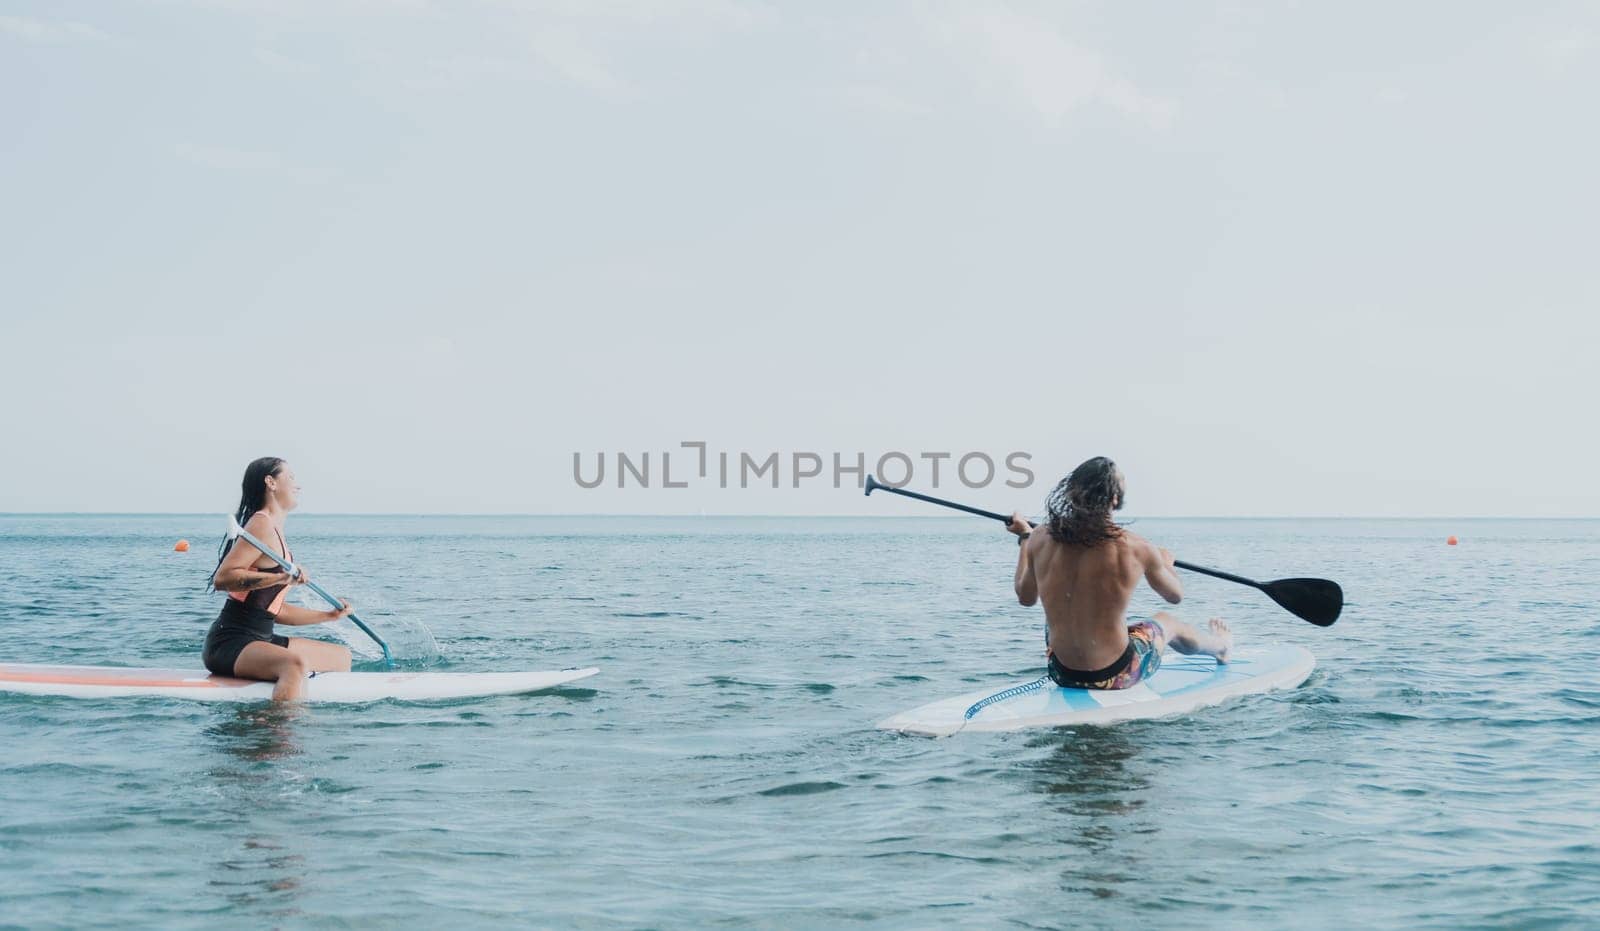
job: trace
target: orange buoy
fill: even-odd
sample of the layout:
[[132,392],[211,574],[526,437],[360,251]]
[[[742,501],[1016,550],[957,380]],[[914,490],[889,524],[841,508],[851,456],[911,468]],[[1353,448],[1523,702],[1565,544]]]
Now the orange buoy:
[[[188,540],[180,539],[174,546],[174,551],[182,553],[188,551],[190,547]],[[1452,542],[1455,540],[1452,537]]]
[[1447,545],[1453,546],[1458,545],[1458,540],[1456,536],[1452,535],[1447,538]]

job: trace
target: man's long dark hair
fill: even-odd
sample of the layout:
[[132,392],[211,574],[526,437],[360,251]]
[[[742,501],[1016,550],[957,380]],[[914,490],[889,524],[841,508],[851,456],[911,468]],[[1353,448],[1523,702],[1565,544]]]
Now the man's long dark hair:
[[1122,536],[1122,529],[1112,521],[1112,513],[1123,506],[1123,488],[1114,461],[1105,457],[1095,457],[1084,462],[1054,488],[1047,499],[1047,527],[1052,538],[1061,543],[1089,546]]
[[[242,528],[253,515],[264,507],[267,493],[265,478],[279,475],[285,463],[284,459],[277,457],[262,457],[251,462],[246,468],[242,482],[240,503],[234,517]],[[207,590],[214,590],[215,573],[231,548],[234,538],[225,537],[219,547],[217,564],[207,582]]]

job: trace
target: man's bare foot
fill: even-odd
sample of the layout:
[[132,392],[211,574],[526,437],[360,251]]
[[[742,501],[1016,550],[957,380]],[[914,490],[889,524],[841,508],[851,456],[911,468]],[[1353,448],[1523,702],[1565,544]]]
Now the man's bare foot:
[[1213,617],[1207,622],[1212,638],[1212,649],[1208,651],[1214,656],[1219,663],[1228,663],[1233,641],[1231,629],[1227,622],[1220,618]]

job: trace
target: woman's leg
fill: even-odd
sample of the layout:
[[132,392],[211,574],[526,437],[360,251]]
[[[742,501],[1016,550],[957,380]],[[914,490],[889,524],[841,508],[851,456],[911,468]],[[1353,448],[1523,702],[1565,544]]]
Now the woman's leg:
[[312,672],[342,672],[349,671],[351,667],[351,653],[349,649],[341,645],[318,640],[303,638],[288,638],[288,649],[303,658]]
[[306,659],[287,648],[263,641],[257,641],[245,646],[234,663],[234,675],[238,677],[266,681],[273,681],[277,683],[272,696],[274,701],[294,701],[303,697],[304,681],[311,669]]

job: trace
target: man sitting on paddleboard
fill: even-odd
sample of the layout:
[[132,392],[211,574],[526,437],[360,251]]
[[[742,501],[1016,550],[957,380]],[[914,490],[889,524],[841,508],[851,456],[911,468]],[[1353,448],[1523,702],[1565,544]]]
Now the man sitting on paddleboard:
[[[289,587],[309,581],[303,570],[294,578],[242,538],[225,540],[210,584],[215,590],[229,593],[222,610],[208,631],[202,656],[205,667],[216,675],[278,682],[272,696],[277,702],[300,699],[308,673],[350,670],[351,652],[341,645],[310,639],[285,637],[274,633],[274,623],[297,626],[336,621],[352,612],[348,602],[339,610],[324,611],[283,604]],[[293,561],[281,531],[288,512],[297,506],[298,487],[293,472],[281,458],[267,457],[250,462],[244,475],[241,500],[236,519],[251,535],[269,545],[275,540],[285,561]]]
[[1170,604],[1180,603],[1183,589],[1173,567],[1174,555],[1113,523],[1111,514],[1123,506],[1125,484],[1123,474],[1109,458],[1096,457],[1081,464],[1050,493],[1045,533],[1039,533],[1019,514],[1013,514],[1008,529],[1019,536],[1019,556],[1014,585],[1020,604],[1030,607],[1042,600],[1047,621],[1046,644],[1048,677],[1064,688],[1126,689],[1156,673],[1166,645],[1183,654],[1207,654],[1225,664],[1232,644],[1231,630],[1222,619],[1213,618],[1204,632],[1162,611],[1152,619],[1127,625],[1126,610],[1141,577]]

